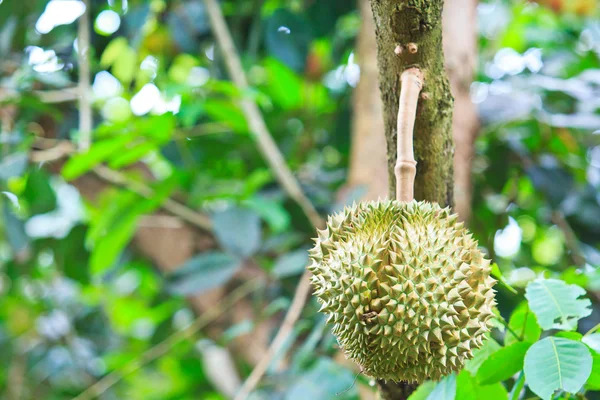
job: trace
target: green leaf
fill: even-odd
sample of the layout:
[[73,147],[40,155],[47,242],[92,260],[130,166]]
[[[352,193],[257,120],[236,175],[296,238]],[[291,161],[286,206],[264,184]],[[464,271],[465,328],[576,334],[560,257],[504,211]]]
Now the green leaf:
[[509,395],[509,400],[519,400],[520,394],[525,384],[525,376],[523,371],[521,371]]
[[[526,342],[534,343],[539,339],[542,331],[537,322],[535,315],[526,306],[517,309],[512,314],[509,321],[509,328],[512,329],[505,332],[504,345],[508,346],[519,341],[521,339]],[[517,334],[519,337],[514,336],[511,330]]]
[[177,182],[174,176],[155,187],[152,197],[145,199],[131,192],[122,192],[112,201],[107,204],[107,213],[101,212],[97,220],[90,228],[87,242],[93,244],[93,250],[90,257],[90,270],[92,274],[100,275],[113,265],[123,250],[131,240],[136,231],[139,219],[142,215],[151,213],[159,207],[174,189]]
[[252,210],[256,211],[274,233],[281,233],[286,231],[289,227],[291,220],[290,214],[287,211],[278,201],[256,196],[242,203]]
[[437,384],[436,382],[431,381],[427,381],[418,386],[417,390],[410,395],[408,399],[409,400],[426,400],[432,391],[436,388]]
[[241,267],[241,260],[231,255],[218,252],[211,252],[201,254],[192,258],[187,261],[180,267],[168,278],[170,290],[175,293],[183,295],[199,294],[206,291],[220,286],[227,282]]
[[215,214],[212,216],[213,228],[215,235],[222,247],[241,258],[246,258],[251,256],[260,248],[261,240],[261,229],[259,215],[250,210],[239,208],[230,208],[226,210]]
[[67,180],[74,180],[87,172],[116,153],[122,151],[128,143],[129,143],[135,138],[129,135],[127,136],[122,136],[111,139],[104,140],[100,142],[95,142],[91,148],[85,153],[78,154],[69,159],[64,166],[62,172],[63,177]]
[[305,269],[309,262],[307,249],[300,249],[280,256],[277,260],[272,270],[273,275],[278,279],[301,274]]
[[435,389],[431,392],[427,398],[427,400],[454,400],[456,395],[456,374],[452,374],[445,377],[436,385]]
[[300,376],[287,390],[284,397],[285,400],[328,399],[336,399],[343,400],[356,399],[358,394],[356,385],[354,385],[354,374],[350,371],[340,366],[330,359],[322,357],[318,359],[313,367],[305,373]]
[[600,390],[600,354],[594,351],[592,351],[593,364],[591,373],[585,385],[588,390],[596,390],[594,391]]
[[525,357],[524,366],[524,371],[527,384],[533,392],[545,400],[551,398],[555,390],[563,390],[570,393],[576,393],[581,389],[590,375],[592,368],[592,357],[587,347],[582,343],[562,338],[548,337],[536,343],[529,349]]
[[508,379],[522,369],[525,355],[531,344],[526,342],[519,342],[500,349],[489,356],[482,364],[478,370],[476,376],[478,382],[482,385],[486,385],[502,381]]
[[125,167],[134,163],[138,161],[151,152],[157,150],[157,146],[153,143],[148,142],[137,145],[132,148],[122,152],[116,154],[111,158],[109,162],[109,166],[114,169],[119,169]]
[[57,204],[56,195],[50,184],[50,177],[43,169],[31,168],[27,178],[27,183],[23,195],[29,204],[31,214],[40,214],[49,212],[55,209]]
[[491,267],[491,275],[500,282],[511,292],[515,294],[518,294],[517,290],[512,287],[507,281],[503,275],[500,269],[496,263],[493,263]]
[[534,312],[541,327],[545,330],[555,329],[568,330],[572,330],[576,329],[578,320],[591,314],[591,303],[589,299],[577,299],[586,293],[584,289],[576,285],[568,285],[562,281],[554,279],[539,279],[528,284],[525,295],[529,303],[530,309]]
[[135,50],[127,46],[121,53],[117,59],[113,62],[111,70],[112,74],[118,79],[126,86],[130,84],[134,77],[138,67],[137,58],[137,54]]
[[106,47],[103,52],[100,61],[100,66],[106,68],[110,67],[120,56],[129,46],[127,40],[124,36],[119,36],[111,41]]
[[486,340],[481,348],[474,351],[472,359],[466,362],[465,369],[471,373],[471,374],[476,375],[478,370],[484,361],[492,354],[500,349],[502,347],[493,339],[490,338]]
[[456,400],[479,400],[483,399],[488,400],[507,400],[507,393],[505,388],[500,382],[488,385],[480,385],[477,381],[467,370],[462,370],[457,377]]

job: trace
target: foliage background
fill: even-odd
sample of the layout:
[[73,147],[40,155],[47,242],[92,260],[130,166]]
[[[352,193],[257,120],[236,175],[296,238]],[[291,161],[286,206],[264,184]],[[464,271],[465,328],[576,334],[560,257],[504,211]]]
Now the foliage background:
[[[280,186],[258,151],[237,101],[246,95],[257,102],[278,145],[311,201],[324,216],[359,198],[365,189],[345,186],[351,150],[352,93],[361,73],[353,50],[361,20],[353,1],[239,0],[221,2],[253,90],[241,92],[230,82],[213,38],[202,1],[92,0],[90,14],[93,27],[90,52],[94,117],[93,144],[88,152],[71,156],[67,141],[80,142],[78,106],[73,91],[79,79],[77,40],[76,4],[52,13],[58,1],[0,0],[0,112],[1,116],[0,201],[0,387],[4,399],[70,399],[111,372],[121,379],[101,394],[104,399],[216,399],[229,398],[259,359],[281,322],[305,265],[314,229]],[[466,371],[439,384],[427,384],[414,398],[536,398],[536,380],[528,375],[524,391],[523,358],[533,342],[558,335],[580,345],[584,332],[594,366],[584,389],[590,399],[600,387],[600,350],[593,330],[600,318],[596,305],[600,298],[600,68],[600,31],[595,0],[551,1],[485,1],[478,6],[479,42],[478,75],[470,90],[482,123],[472,167],[475,184],[470,227],[505,278],[498,286],[499,322],[493,338]],[[353,386],[357,368],[342,356],[312,298],[254,397],[296,399],[373,398],[373,382],[361,375]],[[546,327],[534,306],[536,285],[553,282],[552,294],[562,301],[579,295],[578,288],[551,281],[534,281],[541,276],[580,286],[593,307],[578,302],[557,329],[552,313]],[[247,281],[256,283],[253,292],[229,310],[220,309]],[[216,309],[219,318],[177,341],[190,323]],[[485,363],[508,366],[499,376],[485,376]],[[173,343],[157,357],[148,357],[165,338]],[[502,323],[503,319],[520,337],[516,338]],[[570,388],[555,395],[566,399]],[[587,355],[572,362],[585,365]]]

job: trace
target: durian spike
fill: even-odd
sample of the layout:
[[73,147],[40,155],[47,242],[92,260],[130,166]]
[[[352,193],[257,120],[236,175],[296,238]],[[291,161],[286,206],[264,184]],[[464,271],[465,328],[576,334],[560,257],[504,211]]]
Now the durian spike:
[[409,68],[401,74],[401,85],[397,123],[397,161],[395,166],[396,188],[396,200],[404,202],[411,202],[414,198],[414,184],[416,173],[416,162],[413,149],[413,132],[419,95],[423,85],[423,73],[417,68]]

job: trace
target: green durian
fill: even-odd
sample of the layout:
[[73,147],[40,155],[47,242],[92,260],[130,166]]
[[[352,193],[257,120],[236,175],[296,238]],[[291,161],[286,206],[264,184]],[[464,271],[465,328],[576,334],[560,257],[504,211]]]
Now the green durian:
[[319,231],[314,248],[310,252],[313,290],[322,306],[320,311],[326,314],[341,347],[347,355],[361,366],[364,373],[379,379],[420,383],[427,379],[435,380],[460,369],[473,355],[473,351],[481,346],[491,328],[492,309],[495,305],[493,285],[497,282],[490,276],[490,261],[484,258],[471,234],[450,210],[428,202],[379,201],[359,203],[329,217],[326,229]]

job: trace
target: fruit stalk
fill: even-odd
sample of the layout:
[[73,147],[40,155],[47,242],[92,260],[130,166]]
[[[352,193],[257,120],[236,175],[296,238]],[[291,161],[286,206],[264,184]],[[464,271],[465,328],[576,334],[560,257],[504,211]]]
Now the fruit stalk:
[[401,86],[397,122],[397,161],[394,170],[396,178],[396,199],[403,202],[411,202],[414,198],[414,185],[416,174],[416,162],[413,147],[413,134],[417,108],[419,97],[423,84],[423,74],[419,69],[413,67],[404,71],[401,76]]

